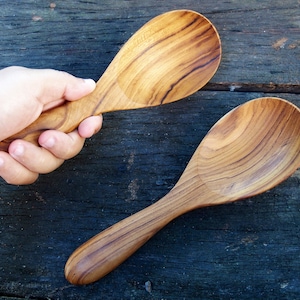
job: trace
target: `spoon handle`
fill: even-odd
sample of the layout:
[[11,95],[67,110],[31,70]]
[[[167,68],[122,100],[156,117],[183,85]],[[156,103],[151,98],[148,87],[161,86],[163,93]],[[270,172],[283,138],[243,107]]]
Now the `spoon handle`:
[[68,260],[65,267],[65,275],[67,280],[71,283],[77,285],[82,285],[91,283],[96,281],[108,274],[123,262],[151,238],[158,231],[175,217],[171,210],[166,206],[164,201],[159,201],[154,204],[135,214],[115,224],[92,238],[75,250]]
[[[70,283],[78,285],[87,284],[94,282],[98,280],[113,270],[123,262],[151,238],[155,234],[172,220],[186,212],[202,206],[206,206],[209,200],[215,201],[219,196],[211,193],[199,180],[195,182],[190,176],[191,172],[185,172],[174,188],[165,196],[160,200],[144,209],[117,223],[92,238],[75,250],[68,260],[65,267],[65,276]],[[199,201],[199,194],[201,194],[201,201]]]

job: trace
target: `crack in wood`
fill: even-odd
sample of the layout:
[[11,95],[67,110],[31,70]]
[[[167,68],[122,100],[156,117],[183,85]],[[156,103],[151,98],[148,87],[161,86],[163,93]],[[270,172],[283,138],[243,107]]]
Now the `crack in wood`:
[[[256,8],[245,7],[238,9],[223,9],[215,10],[211,13],[216,14],[233,14],[249,12],[264,11],[273,11],[285,9],[283,10],[289,10],[298,9],[298,6],[294,6],[292,5],[288,7],[284,7],[284,8],[280,5],[275,5],[277,6],[269,7],[254,7]],[[206,14],[209,15],[209,13]]]
[[0,300],[4,299],[7,300],[18,300],[22,299],[39,300],[51,300],[51,298],[45,297],[41,297],[27,296],[23,296],[11,293],[4,293],[0,292]]
[[235,83],[225,82],[222,82],[218,83],[209,83],[200,90],[211,91],[219,91],[242,92],[252,92],[273,93],[283,93],[300,94],[300,84],[279,84],[271,83],[267,84],[259,83]]

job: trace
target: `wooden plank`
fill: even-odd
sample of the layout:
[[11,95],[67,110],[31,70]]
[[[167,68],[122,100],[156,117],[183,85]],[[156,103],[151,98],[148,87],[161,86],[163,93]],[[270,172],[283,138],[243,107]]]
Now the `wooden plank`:
[[201,89],[203,90],[212,91],[219,91],[242,92],[250,92],[271,93],[285,93],[300,94],[300,85],[298,84],[280,84],[272,83],[268,84],[260,83],[248,83],[228,82],[222,82],[218,83],[209,83]]
[[[227,111],[245,101],[263,95],[254,93],[200,92],[187,100],[158,108],[106,114],[103,130],[88,142],[83,152],[76,158],[68,162],[58,171],[41,177],[36,184],[24,187],[14,187],[1,184],[1,247],[0,292],[37,297],[47,297],[55,299],[97,299],[98,294],[103,299],[147,299],[153,297],[164,299],[238,297],[246,292],[250,299],[261,295],[291,297],[299,293],[298,284],[300,279],[298,275],[300,250],[298,240],[300,229],[298,204],[300,173],[296,173],[284,183],[271,191],[260,196],[233,204],[199,210],[181,217],[170,224],[124,264],[96,284],[85,287],[75,287],[68,284],[63,275],[64,264],[70,253],[86,239],[127,216],[159,199],[175,184],[193,152],[210,127]],[[298,96],[282,94],[282,96],[300,105]],[[144,285],[149,280],[152,284],[151,296],[145,289]]]
[[168,10],[184,8],[196,10],[206,15],[216,26],[220,34],[223,47],[223,60],[213,82],[222,82],[281,83],[299,84],[299,62],[300,48],[299,35],[300,31],[299,18],[299,4],[298,0],[278,1],[237,1],[218,1],[218,5],[209,1],[190,1],[183,6],[181,1],[174,1],[162,4],[154,1],[143,3],[139,1],[100,1],[78,2],[68,0],[57,4],[55,8],[51,9],[48,3],[37,3],[33,1],[13,2],[3,7],[1,13],[1,23],[2,33],[0,47],[1,54],[0,67],[11,65],[25,65],[31,67],[49,67],[66,70],[77,75],[92,77],[98,79],[123,43],[141,26],[149,19]]
[[[276,1],[184,1],[139,1],[135,0],[121,1],[102,0],[53,2],[57,6],[50,8],[50,2],[28,0],[19,2],[8,2],[1,8],[0,17],[1,38],[0,43],[0,66],[17,65],[40,68],[52,68],[64,70],[79,76],[97,79],[126,40],[149,19],[167,10],[185,8],[201,12],[215,24],[220,34],[223,48],[223,59],[219,70],[206,89],[182,101],[158,108],[105,114],[103,130],[87,142],[81,154],[64,164],[59,170],[41,177],[37,183],[23,187],[9,186],[0,181],[0,299],[208,299],[296,299],[300,297],[300,260],[299,171],[275,189],[254,198],[231,204],[194,211],[179,218],[170,224],[120,267],[97,283],[83,287],[71,286],[63,277],[63,267],[70,253],[86,239],[131,214],[154,202],[167,193],[176,182],[198,144],[213,124],[230,109],[253,98],[265,96],[276,96],[285,98],[300,106],[298,90],[300,74],[299,12],[300,4],[298,0]],[[234,89],[237,93],[232,92],[234,83],[243,87]]]

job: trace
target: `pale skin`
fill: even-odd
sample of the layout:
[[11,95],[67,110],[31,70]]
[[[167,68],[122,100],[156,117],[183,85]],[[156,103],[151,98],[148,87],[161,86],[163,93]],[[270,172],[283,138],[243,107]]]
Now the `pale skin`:
[[[87,80],[75,77],[65,72],[48,69],[31,69],[20,67],[9,67],[4,69],[0,70],[0,105],[1,109],[0,128],[0,141],[18,132],[37,119],[42,112],[49,109],[62,104],[66,101],[75,101],[92,92],[95,87],[95,82],[89,78]],[[99,131],[102,125],[102,116],[93,116],[82,121],[77,130],[67,134],[54,130],[48,130],[42,133],[38,140],[40,147],[36,146],[24,140],[16,140],[11,143],[9,147],[8,152],[0,151],[0,175],[7,183],[17,185],[30,184],[37,180],[39,174],[48,173],[58,168],[64,161],[73,157],[80,152],[84,144],[85,139],[90,137],[94,134]]]

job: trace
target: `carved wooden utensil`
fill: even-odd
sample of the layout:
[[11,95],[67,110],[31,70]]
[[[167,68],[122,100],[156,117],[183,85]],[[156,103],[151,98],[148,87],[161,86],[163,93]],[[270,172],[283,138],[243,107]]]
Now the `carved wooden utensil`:
[[20,138],[36,143],[41,132],[48,129],[56,129],[67,133],[77,128],[82,120],[90,116],[112,111],[132,109],[154,106],[172,102],[184,98],[200,89],[210,80],[215,73],[220,63],[221,57],[221,45],[219,36],[213,24],[206,18],[197,12],[186,10],[176,10],[158,16],[148,22],[135,33],[121,49],[97,83],[96,89],[89,95],[75,102],[68,102],[61,106],[45,112],[33,123],[24,130],[8,138],[0,143],[0,150],[7,150],[11,141]]
[[248,102],[232,110],[217,122],[211,129],[198,147],[196,151],[178,182],[168,194],[156,203],[112,226],[94,237],[78,248],[70,257],[65,266],[65,276],[72,284],[86,284],[96,281],[110,272],[125,260],[162,228],[175,218],[187,212],[201,207],[226,203],[256,195],[272,188],[290,176],[300,165],[300,109],[285,100],[277,98],[260,98]]

